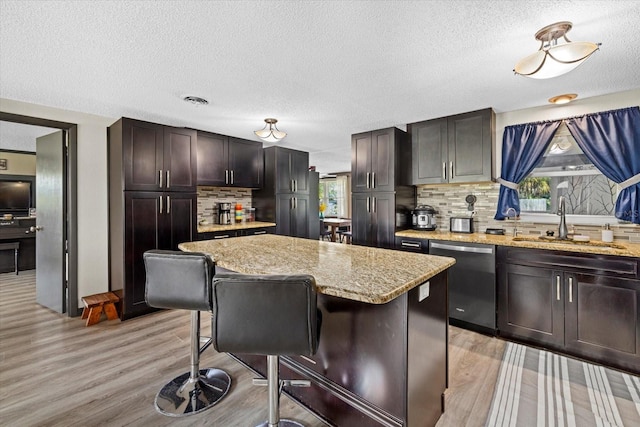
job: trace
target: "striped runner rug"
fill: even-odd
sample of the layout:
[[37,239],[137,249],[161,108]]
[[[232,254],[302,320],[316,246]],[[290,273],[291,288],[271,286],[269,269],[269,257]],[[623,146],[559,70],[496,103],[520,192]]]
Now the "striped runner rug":
[[510,342],[506,347],[496,386],[490,411],[485,425],[489,427],[500,426],[532,426],[565,427],[616,426],[635,427],[640,426],[640,377],[533,348]]

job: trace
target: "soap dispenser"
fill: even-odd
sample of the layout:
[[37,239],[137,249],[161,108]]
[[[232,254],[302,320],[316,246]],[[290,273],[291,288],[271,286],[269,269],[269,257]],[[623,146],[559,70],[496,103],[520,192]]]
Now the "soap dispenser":
[[610,225],[607,223],[602,231],[602,241],[605,242],[613,242],[613,230],[610,229]]

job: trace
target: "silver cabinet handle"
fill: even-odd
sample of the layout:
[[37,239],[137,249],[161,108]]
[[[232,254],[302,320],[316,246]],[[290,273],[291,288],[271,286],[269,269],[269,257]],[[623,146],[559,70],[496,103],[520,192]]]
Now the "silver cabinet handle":
[[165,196],[167,197],[167,203],[166,208],[167,214],[170,214],[170,208],[171,210],[170,205],[171,207],[170,201],[170,197],[169,195]]
[[231,184],[234,184],[234,170],[232,170],[230,171],[231,177]]
[[297,192],[298,190],[297,180],[294,180],[294,192]]
[[572,299],[573,278],[571,277],[569,277],[569,302],[571,303],[573,302]]
[[402,241],[401,244],[401,246],[406,247],[420,248],[422,246],[418,243],[415,243]]
[[162,188],[163,186],[163,171],[161,170],[159,170],[159,187]]
[[376,184],[375,186],[375,172],[373,172],[372,175],[371,184],[371,188],[375,188]]
[[295,197],[294,199],[295,205],[296,210],[297,208],[297,197]]
[[229,170],[227,170],[229,169],[225,170],[225,184],[229,184]]
[[163,199],[161,195],[159,198],[159,213],[162,214],[163,212]]
[[371,173],[367,172],[367,183],[366,188],[370,188],[370,174]]
[[265,234],[268,232],[266,231],[256,231],[252,234],[256,235],[260,235]]
[[294,201],[293,196],[290,200],[290,209],[293,210],[294,208]]
[[559,275],[556,278],[556,297],[559,302],[560,299],[560,283],[561,279]]
[[443,180],[446,180],[446,162],[443,162],[442,165],[442,176]]
[[294,191],[294,180],[290,180],[290,188],[293,193]]
[[217,235],[219,236],[214,236],[214,239],[219,239],[228,238],[231,236],[227,235]]
[[367,212],[371,212],[370,205],[370,199],[371,198],[367,197]]
[[168,169],[166,172],[166,188],[170,188],[170,172]]
[[452,160],[449,164],[449,178],[450,180],[454,178],[453,167],[453,163]]
[[377,198],[375,197],[373,197],[373,212],[375,213],[377,210]]

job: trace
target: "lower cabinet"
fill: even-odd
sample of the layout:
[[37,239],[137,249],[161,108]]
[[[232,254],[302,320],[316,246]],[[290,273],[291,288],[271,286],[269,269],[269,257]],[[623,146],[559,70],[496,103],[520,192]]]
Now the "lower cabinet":
[[395,249],[404,251],[424,253],[427,254],[429,251],[429,240],[425,239],[402,237],[395,237]]
[[249,236],[265,234],[275,234],[275,227],[260,227],[256,228],[240,229],[233,230],[212,232],[208,232],[198,233],[197,238],[198,241],[207,240],[214,240],[221,239],[244,236]]
[[352,244],[376,247],[389,248],[394,248],[395,244],[396,218],[396,197],[394,192],[374,192],[370,193],[352,193]]
[[309,223],[310,219],[309,204],[309,195],[285,194],[278,194],[276,197],[276,234],[294,237],[305,238],[309,238]]
[[632,258],[499,247],[498,252],[498,326],[500,335],[538,344],[607,365],[639,373],[640,369],[640,259]]

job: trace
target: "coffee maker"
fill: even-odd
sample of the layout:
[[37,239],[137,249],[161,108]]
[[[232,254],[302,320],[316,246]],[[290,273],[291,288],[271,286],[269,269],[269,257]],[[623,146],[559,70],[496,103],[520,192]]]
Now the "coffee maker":
[[218,203],[218,223],[222,225],[227,225],[231,224],[231,203]]

